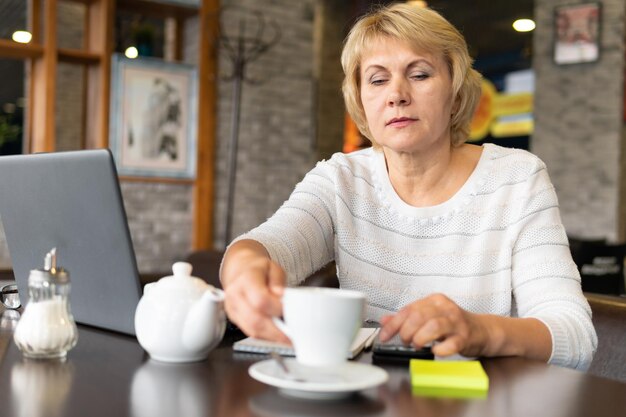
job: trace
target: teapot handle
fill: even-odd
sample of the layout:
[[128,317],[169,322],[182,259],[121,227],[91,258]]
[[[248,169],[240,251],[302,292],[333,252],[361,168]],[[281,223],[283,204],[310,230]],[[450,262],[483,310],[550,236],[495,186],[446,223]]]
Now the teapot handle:
[[200,350],[214,347],[222,339],[226,321],[223,309],[223,304],[224,294],[222,290],[216,289],[211,287],[205,291],[201,298],[196,301],[191,307],[186,315],[182,330],[182,342],[185,348],[192,350]]

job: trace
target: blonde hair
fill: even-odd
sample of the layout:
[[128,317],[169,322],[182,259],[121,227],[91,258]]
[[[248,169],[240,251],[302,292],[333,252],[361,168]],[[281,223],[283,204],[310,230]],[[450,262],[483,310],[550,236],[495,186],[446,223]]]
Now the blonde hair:
[[457,29],[438,13],[430,9],[402,4],[394,4],[374,11],[362,17],[352,28],[345,41],[341,58],[341,62],[345,76],[342,89],[347,110],[361,132],[365,136],[376,146],[375,140],[372,136],[368,126],[360,95],[360,66],[363,55],[372,41],[382,38],[390,38],[404,41],[417,51],[430,51],[441,53],[448,66],[451,75],[453,95],[455,102],[454,111],[450,123],[451,144],[455,146],[464,143],[469,136],[470,124],[481,93],[481,75],[472,68],[472,60],[468,52],[466,42]]

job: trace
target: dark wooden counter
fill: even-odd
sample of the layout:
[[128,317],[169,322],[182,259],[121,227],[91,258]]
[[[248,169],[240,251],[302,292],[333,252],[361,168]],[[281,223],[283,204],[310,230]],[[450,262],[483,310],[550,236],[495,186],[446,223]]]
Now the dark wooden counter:
[[619,297],[615,296],[586,293],[585,295],[592,309],[592,318],[598,337],[598,348],[588,372],[594,375],[605,377],[626,383],[626,297]]
[[[470,400],[430,398],[411,395],[409,374],[404,368],[388,367],[391,381],[380,387],[364,391],[346,400],[323,402],[291,399],[280,394],[276,389],[253,380],[247,373],[248,367],[263,356],[234,354],[230,346],[236,336],[227,335],[221,346],[212,352],[208,360],[194,364],[172,365],[150,361],[134,338],[80,326],[78,344],[69,354],[66,362],[25,361],[12,340],[10,312],[2,313],[2,328],[0,332],[0,415],[36,417],[51,416],[117,416],[181,417],[208,416],[240,417],[249,416],[407,416],[432,417],[444,416],[509,417],[553,416],[582,417],[612,417],[624,414],[626,409],[626,385],[572,370],[559,368],[528,360],[512,358],[483,360],[491,385],[487,398]],[[372,358],[366,352],[358,360],[369,362]]]

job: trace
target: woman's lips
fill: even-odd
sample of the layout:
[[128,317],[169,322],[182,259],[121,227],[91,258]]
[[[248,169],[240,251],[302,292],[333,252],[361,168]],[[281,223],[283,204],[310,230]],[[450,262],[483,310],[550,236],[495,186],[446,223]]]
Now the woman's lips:
[[387,126],[398,127],[403,127],[408,125],[416,121],[416,119],[404,117],[399,117],[401,118],[395,118],[390,120],[387,124]]

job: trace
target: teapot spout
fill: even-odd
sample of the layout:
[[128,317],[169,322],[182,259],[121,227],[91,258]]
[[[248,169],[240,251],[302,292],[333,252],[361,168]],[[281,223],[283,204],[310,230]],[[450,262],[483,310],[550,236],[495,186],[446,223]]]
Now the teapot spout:
[[222,290],[211,287],[210,286],[189,310],[186,316],[182,331],[182,341],[184,346],[188,349],[194,351],[209,350],[216,346],[221,340],[224,334],[226,323],[225,313],[223,308],[224,294]]

